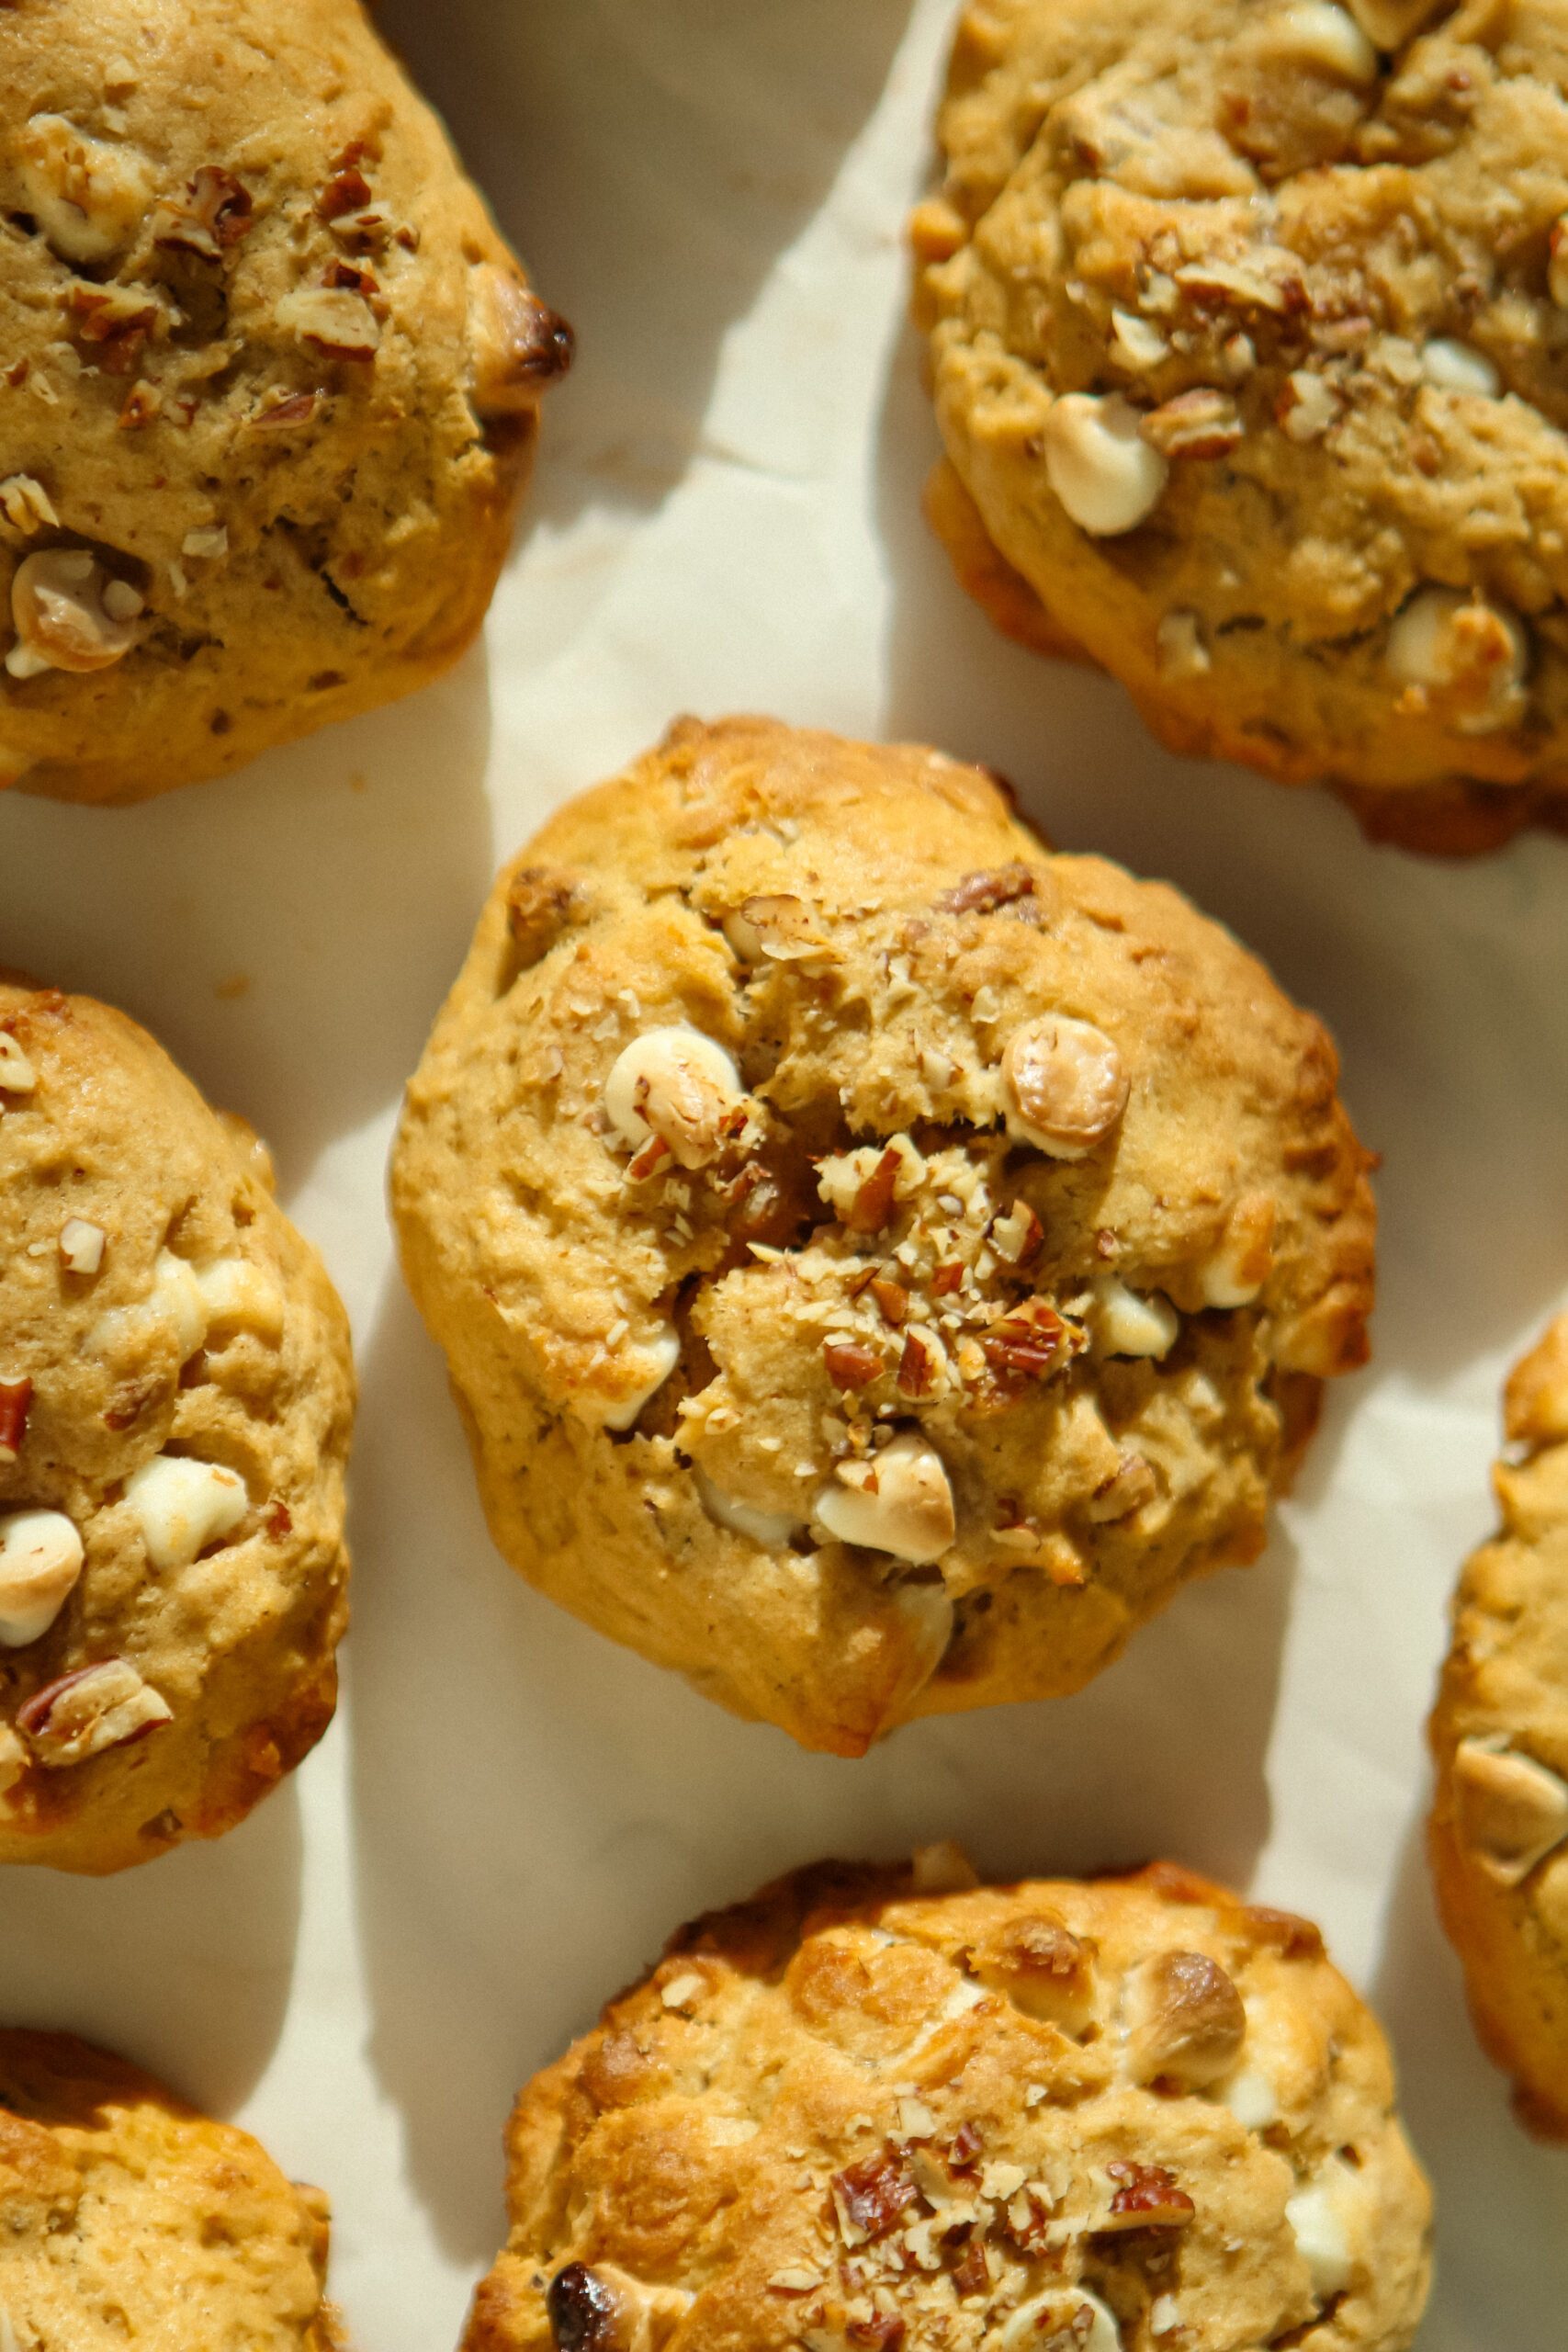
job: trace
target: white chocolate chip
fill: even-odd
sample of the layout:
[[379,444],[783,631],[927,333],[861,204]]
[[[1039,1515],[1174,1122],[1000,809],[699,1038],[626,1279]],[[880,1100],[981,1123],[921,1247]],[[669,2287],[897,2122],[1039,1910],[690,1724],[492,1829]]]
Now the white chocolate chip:
[[1423,373],[1428,385],[1449,392],[1490,399],[1498,398],[1503,389],[1500,372],[1486,356],[1456,339],[1436,338],[1426,343],[1422,354]]
[[128,1311],[149,1315],[172,1328],[180,1363],[185,1363],[201,1346],[208,1333],[208,1306],[192,1265],[167,1250],[161,1250],[154,1262],[152,1289],[142,1307]]
[[33,1065],[13,1035],[0,1029],[0,1092],[17,1095],[30,1094],[37,1087],[37,1074]]
[[1115,1042],[1095,1025],[1066,1015],[1047,1015],[1013,1033],[1003,1057],[1008,1133],[1061,1159],[1084,1158],[1117,1126],[1127,1103],[1130,1084]]
[[102,1264],[107,1238],[104,1227],[87,1220],[73,1216],[63,1222],[59,1238],[59,1250],[64,1267],[72,1273],[85,1276],[96,1274]]
[[85,1555],[81,1534],[69,1518],[55,1510],[35,1510],[0,1514],[0,1645],[17,1649],[37,1641],[48,1631],[81,1575]]
[[1381,51],[1391,51],[1404,44],[1436,11],[1440,0],[1348,0],[1359,24]]
[[107,667],[123,658],[135,641],[134,623],[144,609],[142,598],[128,583],[115,580],[96,558],[82,548],[52,548],[26,558],[15,572],[11,585],[11,608],[17,639],[6,655],[6,668],[13,676],[28,677],[49,668],[83,675]]
[[1212,657],[1204,642],[1199,615],[1189,610],[1175,610],[1163,616],[1156,633],[1156,650],[1160,677],[1168,681],[1178,682],[1207,675],[1212,669]]
[[126,1483],[125,1498],[138,1522],[150,1560],[160,1571],[190,1565],[216,1538],[231,1533],[246,1516],[250,1501],[244,1481],[231,1470],[187,1457],[160,1454],[142,1465]]
[[871,1461],[839,1464],[834,1482],[817,1498],[816,1519],[829,1536],[843,1543],[888,1553],[913,1565],[931,1565],[952,1547],[955,1534],[955,1513],[951,1486],[941,1456],[919,1433],[906,1430]]
[[1280,61],[1352,84],[1371,82],[1380,71],[1376,48],[1356,19],[1334,0],[1294,0],[1281,10],[1268,27],[1267,45],[1271,56]]
[[1136,1293],[1112,1275],[1098,1277],[1094,1284],[1093,1332],[1100,1352],[1111,1356],[1161,1358],[1173,1347],[1180,1328],[1179,1314],[1167,1299],[1157,1295]]
[[239,1256],[229,1256],[193,1271],[193,1278],[205,1307],[208,1331],[246,1329],[273,1343],[282,1337],[286,1305],[279,1286],[252,1262]]
[[1201,1287],[1205,1306],[1229,1311],[1253,1303],[1263,1291],[1273,1267],[1273,1242],[1277,1219],[1276,1204],[1268,1194],[1244,1194],[1231,1212],[1218,1247],[1201,1271]]
[[720,1490],[699,1465],[694,1473],[699,1498],[707,1516],[715,1522],[771,1551],[783,1550],[788,1544],[801,1522],[792,1517],[743,1501]]
[[631,1429],[649,1401],[674,1372],[681,1356],[681,1341],[673,1326],[669,1328],[645,1347],[633,1351],[632,1360],[637,1374],[637,1385],[631,1392],[623,1395],[597,1415],[601,1426],[620,1432]]
[[1452,1762],[1456,1809],[1461,1838],[1484,1871],[1504,1886],[1517,1886],[1545,1859],[1568,1842],[1568,1784],[1555,1772],[1529,1757],[1510,1750],[1505,1739],[1470,1737],[1460,1742]]
[[1122,2341],[1115,2318],[1102,2301],[1083,2287],[1053,2287],[1020,2305],[1004,2323],[995,2339],[999,2352],[1022,2352],[1043,2344],[1072,2346],[1074,2352],[1122,2352]]
[[70,261],[91,263],[106,259],[129,243],[143,216],[152,190],[147,166],[132,151],[88,136],[61,115],[36,114],[24,127],[17,143],[27,206],[55,251]]
[[1045,461],[1051,487],[1070,518],[1089,534],[1100,537],[1119,536],[1144,523],[1158,503],[1169,475],[1166,458],[1142,437],[1140,414],[1120,395],[1067,394],[1055,401],[1044,427]]
[[1262,2132],[1278,2120],[1280,2112],[1278,2097],[1271,2081],[1256,2066],[1248,2065],[1239,2068],[1217,2090],[1216,2096],[1245,2131]]
[[1310,2184],[1287,2201],[1286,2217],[1295,2237],[1297,2251],[1306,2267],[1312,2292],[1320,2306],[1345,2290],[1353,2273],[1353,2258],[1347,2212],[1351,2176],[1338,2159],[1330,2159]]
[[76,1765],[172,1720],[172,1708],[127,1660],[115,1657],[65,1677],[28,1701],[17,1718],[36,1761],[51,1770]]
[[623,1141],[635,1149],[657,1136],[682,1168],[696,1169],[717,1157],[726,1118],[744,1101],[739,1072],[731,1056],[715,1040],[683,1024],[649,1029],[632,1040],[614,1063],[604,1090],[604,1110]]
[[1518,617],[1455,589],[1430,587],[1417,593],[1390,625],[1385,659],[1392,676],[1406,689],[1400,707],[1450,721],[1463,734],[1479,735],[1511,725],[1522,715],[1529,639]]
[[661,1987],[661,2005],[672,2010],[681,2010],[688,2007],[706,1991],[706,1979],[695,1971],[682,1973],[670,1980]]
[[16,474],[0,481],[0,512],[10,526],[24,536],[29,536],[39,528],[59,528],[59,517],[44,488],[32,476]]
[[1110,354],[1119,364],[1134,372],[1142,373],[1156,368],[1170,355],[1170,345],[1156,328],[1137,314],[1115,308],[1111,315],[1112,330]]
[[1173,2333],[1181,2326],[1181,2307],[1177,2298],[1168,2292],[1156,2298],[1150,2308],[1149,2317],[1151,2335],[1161,2336]]

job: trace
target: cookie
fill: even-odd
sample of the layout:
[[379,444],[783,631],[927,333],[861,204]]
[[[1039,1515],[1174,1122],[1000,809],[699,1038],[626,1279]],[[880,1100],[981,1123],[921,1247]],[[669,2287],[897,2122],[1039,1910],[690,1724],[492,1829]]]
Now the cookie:
[[245,2348],[245,2352],[337,2352],[343,2341],[324,2296],[330,2211],[321,2192],[291,2185],[250,2135],[201,2116],[138,2068],[65,2034],[0,2030],[0,2342],[11,2352],[121,2352],[125,2345]]
[[1464,1966],[1472,2013],[1488,2053],[1514,2080],[1520,2120],[1543,2135],[1568,2140],[1568,1317],[1563,1317],[1514,1372],[1506,1394],[1506,1428],[1513,1451],[1494,1474],[1503,1528],[1467,1565],[1455,1599],[1452,1640],[1429,1730],[1438,1771],[1429,1847],[1443,1921]]
[[918,292],[947,467],[929,503],[963,581],[1015,636],[1072,641],[1124,683],[1155,731],[1177,751],[1240,760],[1286,783],[1331,782],[1377,836],[1452,853],[1491,847],[1527,822],[1568,820],[1568,4],[1560,0],[972,0],[960,19],[939,127],[946,176],[914,220]]
[[357,0],[203,0],[150,14],[135,0],[21,0],[0,16],[0,783],[74,801],[129,802],[238,766],[266,748],[415,689],[447,668],[478,631],[502,565],[534,448],[540,393],[570,361],[570,332],[533,293],[440,129],[373,32]]
[[266,1153],[243,1122],[220,1117],[142,1029],[105,1005],[0,978],[0,1860],[101,1873],[144,1860],[187,1838],[221,1835],[310,1750],[333,1717],[336,1648],[346,1621],[344,1478],[355,1394],[346,1317],[317,1258],[276,1205]]
[[1177,896],[1096,859],[1051,855],[985,775],[919,748],[886,749],[744,718],[711,728],[687,720],[628,773],[562,809],[501,876],[409,1093],[392,1165],[391,1197],[412,1291],[448,1360],[496,1544],[542,1590],[736,1711],[780,1724],[807,1746],[852,1755],[911,1715],[1076,1690],[1191,1575],[1261,1548],[1267,1503],[1308,1437],[1322,1380],[1362,1361],[1372,1281],[1373,1207],[1326,1036],[1230,938]]
[[917,1855],[913,1868],[807,1870],[676,1934],[660,1964],[519,2098],[508,2135],[509,2241],[475,2298],[464,2352],[629,2352],[678,2340],[685,2352],[850,2346],[897,2352],[1139,2352],[1198,2342],[1219,2352],[1303,2341],[1320,2352],[1391,2352],[1410,2343],[1427,2290],[1429,2194],[1396,2117],[1390,2056],[1375,2019],[1326,1959],[1317,1928],[1164,1864],[1127,1877],[981,1888],[950,1848]]

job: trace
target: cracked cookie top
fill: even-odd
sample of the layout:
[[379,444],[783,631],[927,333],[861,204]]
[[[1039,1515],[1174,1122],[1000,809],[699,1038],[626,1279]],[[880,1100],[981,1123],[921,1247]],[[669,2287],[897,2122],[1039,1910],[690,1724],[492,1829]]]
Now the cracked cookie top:
[[143,1030],[102,1003],[0,978],[0,1860],[108,1871],[232,1826],[322,1735],[336,1702],[335,1649],[346,1619],[344,1479],[355,1392],[345,1316],[317,1258],[276,1205],[267,1154],[243,1123],[216,1114]]
[[[1018,633],[1031,635],[999,585],[1008,566],[1053,622],[1128,684],[1156,729],[1181,749],[1216,751],[1284,777],[1417,797],[1385,819],[1449,846],[1477,845],[1564,794],[1568,717],[1568,399],[1562,387],[1568,323],[1568,5],[1553,0],[976,0],[961,17],[941,128],[946,181],[914,225],[940,423],[960,490],[939,500],[939,522],[972,582]],[[962,525],[965,499],[1005,563],[989,580]]]
[[853,1753],[909,1713],[1077,1688],[1187,1576],[1259,1548],[1267,1498],[1309,1432],[1320,1381],[1361,1361],[1371,1283],[1373,1211],[1327,1038],[1232,940],[1168,889],[1043,848],[986,775],[921,749],[873,747],[739,719],[679,725],[655,754],[559,813],[502,876],[409,1094],[392,1170],[392,1201],[412,1290],[451,1363],[496,1541],[534,1580],[600,1627],[809,1743]]
[[476,2296],[464,2352],[711,2352],[741,2343],[761,2352],[1159,2352],[1199,2343],[1221,2352],[1309,2343],[1317,2352],[1396,2352],[1410,2342],[1426,2295],[1428,2194],[1397,2121],[1389,2053],[1372,2017],[1326,1960],[1316,1928],[1163,1864],[1129,1878],[978,1888],[962,1856],[930,1849],[904,1870],[807,1870],[680,1932],[649,1976],[606,2008],[598,2028],[523,2091],[509,2129],[508,2245]]
[[21,1],[0,10],[0,784],[92,801],[136,799],[245,762],[265,747],[418,686],[457,656],[479,625],[502,560],[535,438],[539,395],[570,358],[570,332],[533,294],[435,121],[372,32],[358,0]]

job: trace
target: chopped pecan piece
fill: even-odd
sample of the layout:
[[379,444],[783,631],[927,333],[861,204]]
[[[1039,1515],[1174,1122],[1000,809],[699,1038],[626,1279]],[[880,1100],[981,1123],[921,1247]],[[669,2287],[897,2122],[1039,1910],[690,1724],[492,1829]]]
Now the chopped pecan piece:
[[313,415],[319,396],[313,390],[284,395],[265,401],[246,421],[250,428],[255,430],[282,430],[307,424]]
[[919,2195],[912,2175],[901,2158],[890,2153],[868,2157],[833,2176],[830,2188],[843,2236],[852,2244],[882,2237],[894,2228]]
[[1167,2167],[1113,2161],[1106,2169],[1116,2186],[1109,2216],[1100,2226],[1102,2230],[1114,2231],[1145,2227],[1179,2229],[1192,2221],[1196,2210],[1192,2199],[1177,2186],[1174,2174]]
[[1258,1942],[1280,1951],[1285,1958],[1320,1959],[1325,1952],[1322,1933],[1315,1925],[1293,1914],[1266,1906],[1247,1906],[1245,1918]]
[[965,1270],[962,1261],[949,1261],[937,1264],[932,1276],[932,1290],[938,1295],[951,1295],[961,1289]]
[[874,1277],[869,1284],[870,1293],[886,1322],[896,1329],[907,1321],[909,1306],[909,1294],[900,1283],[885,1277]]
[[979,1336],[979,1346],[998,1384],[1006,1386],[1047,1378],[1072,1352],[1067,1326],[1053,1309],[1035,1299],[996,1323]]
[[955,2291],[962,2301],[988,2293],[991,2282],[984,2241],[976,2235],[969,2240],[963,2256],[953,2274]]
[[848,1230],[867,1233],[879,1231],[886,1226],[893,1214],[897,1182],[901,1164],[898,1153],[890,1149],[884,1152],[872,1173],[860,1187],[844,1221]]
[[938,1357],[936,1341],[917,1327],[907,1333],[897,1375],[897,1385],[903,1396],[914,1399],[929,1396],[935,1388]]
[[90,348],[93,362],[107,373],[128,375],[137,369],[148,338],[159,322],[158,305],[130,300],[117,288],[101,288],[76,283],[66,299],[76,340]]
[[323,187],[316,207],[319,217],[328,223],[369,204],[372,193],[370,183],[355,164],[334,172]]
[[973,2120],[968,2120],[962,2125],[948,2147],[946,2154],[949,2169],[955,2173],[967,2172],[975,2167],[983,2150],[983,2138],[978,2127]]
[[829,1379],[839,1389],[858,1389],[865,1387],[877,1378],[884,1368],[882,1359],[874,1350],[861,1343],[829,1339],[824,1342],[823,1358]]
[[15,1381],[0,1381],[0,1465],[17,1461],[25,1434],[33,1385],[30,1376]]
[[38,1762],[51,1769],[62,1769],[86,1760],[107,1749],[137,1739],[173,1719],[168,1704],[126,1660],[116,1658],[94,1664],[60,1679],[35,1693],[17,1713],[17,1728],[25,1736]]
[[154,243],[160,246],[186,251],[207,260],[220,259],[247,234],[253,225],[253,198],[240,180],[221,166],[203,165],[189,182],[184,204],[164,202],[154,216]]
[[1036,884],[1032,872],[1017,861],[997,870],[970,872],[951,890],[942,895],[936,902],[940,910],[956,914],[973,911],[988,912],[1034,894]]
[[1229,394],[1209,388],[1197,388],[1174,397],[1144,417],[1141,429],[1144,438],[1165,458],[1214,458],[1226,455],[1239,445],[1245,431],[1234,400]]
[[846,2326],[846,2341],[851,2346],[866,2347],[866,2352],[898,2352],[906,2341],[907,2328],[904,2319],[896,2312],[874,2312],[869,2317],[852,2320]]
[[584,910],[584,892],[574,876],[560,869],[531,865],[513,874],[506,891],[507,924],[516,950],[514,960],[518,971],[530,968],[543,958],[563,933],[580,918]]

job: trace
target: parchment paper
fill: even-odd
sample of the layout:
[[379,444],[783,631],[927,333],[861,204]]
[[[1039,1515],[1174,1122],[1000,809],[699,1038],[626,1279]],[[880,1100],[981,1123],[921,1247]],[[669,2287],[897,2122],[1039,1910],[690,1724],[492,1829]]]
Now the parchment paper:
[[[0,801],[0,958],[123,1002],[274,1142],[292,1212],[322,1249],[354,1313],[365,1392],[355,1468],[355,1613],[344,1713],[307,1769],[236,1835],[105,1884],[12,1871],[0,1882],[0,2015],[82,2030],[164,2070],[189,2095],[254,2127],[288,2168],[333,2193],[336,2284],[362,2352],[446,2352],[502,2230],[501,2129],[512,2094],[689,1913],[821,1851],[886,1854],[953,1834],[992,1871],[1098,1864],[1166,1851],[1315,1916],[1395,2035],[1409,2120],[1440,2192],[1439,2287],[1422,2340],[1428,2352],[1561,2352],[1568,2333],[1568,2160],[1526,2143],[1472,2041],[1420,1858],[1425,1716],[1459,1560],[1488,1527],[1499,1377],[1568,1285],[1568,846],[1533,840],[1483,865],[1451,869],[1368,848],[1335,804],[1163,755],[1109,683],[1008,647],[954,590],[917,510],[934,441],[905,312],[901,220],[921,180],[950,0],[387,0],[380,16],[439,103],[544,289],[580,329],[580,369],[552,400],[536,494],[480,651],[424,697],[270,758],[243,776],[119,815]],[[442,1372],[393,1270],[381,1182],[395,1104],[497,863],[556,803],[652,741],[675,711],[742,709],[926,741],[1004,768],[1050,833],[1173,879],[1238,931],[1336,1028],[1361,1132],[1386,1155],[1376,1368],[1344,1386],[1265,1562],[1190,1592],[1082,1698],[919,1726],[858,1764],[804,1757],[775,1731],[741,1725],[533,1597],[490,1548]]]

